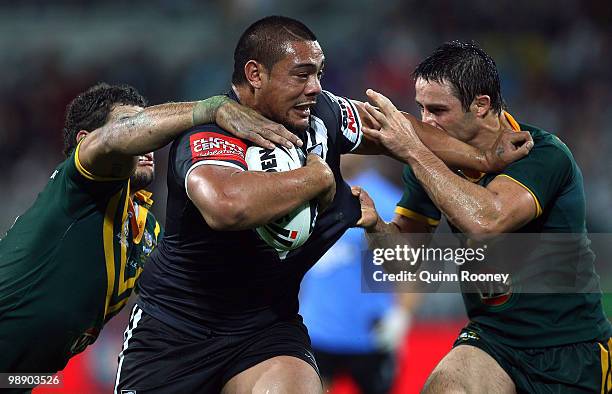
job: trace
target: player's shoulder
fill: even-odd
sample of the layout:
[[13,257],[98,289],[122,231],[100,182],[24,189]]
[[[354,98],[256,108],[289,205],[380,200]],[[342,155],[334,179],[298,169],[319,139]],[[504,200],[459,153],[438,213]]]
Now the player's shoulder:
[[343,136],[345,141],[342,143],[344,148],[341,152],[345,153],[351,151],[358,146],[362,138],[361,121],[356,106],[348,98],[336,95],[329,91],[323,90],[317,99],[317,104],[313,111],[313,115],[325,124],[327,128],[335,131],[332,135]]
[[321,94],[317,97],[317,107],[325,106],[332,109],[346,112],[347,111],[352,111],[354,106],[348,98],[341,96],[335,94],[327,90],[322,90]]
[[548,160],[552,160],[567,164],[574,164],[575,161],[571,151],[567,145],[558,137],[554,134],[539,127],[525,123],[520,123],[521,130],[530,132],[534,142],[534,147],[531,153],[526,158],[535,153],[534,157],[537,156],[545,156]]
[[247,148],[253,144],[249,141],[239,138],[225,130],[215,123],[197,125],[186,130],[175,140],[174,145],[177,147],[184,147],[189,146],[192,153],[195,154],[201,151],[205,151],[212,149],[235,150],[235,151],[245,153]]
[[235,139],[246,143],[247,141],[236,137],[223,129],[215,123],[208,123],[194,126],[182,132],[176,140],[182,140],[186,138],[189,138],[195,134],[206,133],[211,133],[208,135],[219,135],[232,137]]

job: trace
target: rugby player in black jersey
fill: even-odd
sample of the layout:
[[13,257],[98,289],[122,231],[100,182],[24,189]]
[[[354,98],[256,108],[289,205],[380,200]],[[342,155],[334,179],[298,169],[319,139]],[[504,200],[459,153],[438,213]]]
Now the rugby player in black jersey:
[[[171,146],[168,175],[168,201],[165,237],[153,254],[139,284],[140,295],[127,328],[116,380],[116,392],[238,393],[243,392],[318,392],[322,390],[307,331],[298,312],[298,292],[302,276],[361,215],[359,202],[342,178],[339,168],[340,154],[373,151],[362,138],[362,122],[376,126],[361,104],[322,90],[320,81],[325,57],[314,34],[302,23],[285,17],[267,17],[253,24],[242,35],[235,50],[232,88],[227,95],[290,129],[304,141],[303,152],[320,145],[320,156],[309,153],[305,167],[285,172],[248,172],[244,156],[249,143],[227,134],[215,124],[194,127],[185,131]],[[253,228],[279,218],[311,199],[319,199],[320,213],[312,235],[303,246],[282,256],[259,238]],[[486,170],[523,156],[527,151],[507,149],[508,157],[500,158],[490,152],[484,153],[449,137],[439,130],[417,123],[425,144],[449,163],[458,163],[479,170]],[[500,137],[500,143],[514,144]]]

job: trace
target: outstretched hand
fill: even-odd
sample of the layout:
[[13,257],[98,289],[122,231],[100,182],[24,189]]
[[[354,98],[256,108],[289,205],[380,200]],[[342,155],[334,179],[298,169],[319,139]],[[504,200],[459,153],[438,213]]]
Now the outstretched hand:
[[532,137],[530,133],[526,131],[505,130],[500,134],[492,147],[485,152],[489,172],[500,172],[511,163],[527,156],[534,145]]
[[365,126],[363,128],[364,135],[369,139],[374,141],[385,149],[389,155],[403,161],[412,148],[422,144],[417,134],[414,129],[414,125],[400,112],[388,98],[381,94],[370,89],[367,89],[366,94],[370,102],[365,103],[365,109],[368,113],[379,125],[381,129],[376,129]]
[[302,141],[294,134],[289,131],[283,126],[268,119],[251,108],[242,105],[232,100],[230,100],[218,109],[216,115],[216,123],[222,128],[239,138],[250,141],[261,147],[269,149],[274,149],[276,144],[290,148],[294,146],[303,146]]

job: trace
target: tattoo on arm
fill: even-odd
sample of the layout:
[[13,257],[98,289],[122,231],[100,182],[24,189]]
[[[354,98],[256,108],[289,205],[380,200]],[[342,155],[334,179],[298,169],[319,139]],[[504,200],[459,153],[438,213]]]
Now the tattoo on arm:
[[226,96],[218,95],[197,102],[193,109],[193,125],[205,124],[215,122],[216,114],[217,110],[223,105],[232,100]]
[[504,154],[505,150],[504,152],[504,147],[500,145],[496,149],[496,154],[499,158],[500,157]]

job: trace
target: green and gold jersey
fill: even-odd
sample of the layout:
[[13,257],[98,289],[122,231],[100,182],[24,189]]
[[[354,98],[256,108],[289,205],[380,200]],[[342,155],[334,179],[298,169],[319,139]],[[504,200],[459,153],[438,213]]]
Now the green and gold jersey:
[[[504,113],[515,130],[525,130],[530,132],[534,141],[534,147],[528,156],[509,165],[501,174],[484,174],[478,179],[468,179],[484,187],[498,177],[505,177],[519,184],[531,193],[537,205],[537,217],[515,233],[525,233],[525,239],[533,240],[531,248],[517,248],[511,252],[515,262],[522,264],[516,275],[526,278],[536,272],[542,277],[554,280],[584,276],[597,278],[594,269],[594,255],[589,246],[585,222],[585,200],[582,174],[567,146],[555,136],[536,127],[517,123],[509,114]],[[608,338],[612,333],[612,327],[603,312],[600,292],[538,292],[528,293],[511,286],[505,294],[487,294],[463,291],[463,297],[470,320],[500,337],[500,341],[516,347],[545,347]],[[433,203],[410,168],[406,166],[403,173],[405,187],[403,196],[396,208],[396,213],[435,227],[441,219],[441,212]],[[451,224],[452,230],[464,244],[470,241]],[[505,255],[510,254],[506,246]]]
[[50,359],[55,351],[57,360],[48,360],[49,364],[61,369],[70,356],[79,352],[94,341],[103,325],[126,304],[147,257],[155,247],[161,235],[160,225],[149,210],[152,203],[150,192],[138,191],[131,200],[129,179],[106,179],[94,176],[79,164],[78,146],[72,156],[58,166],[51,176],[47,185],[30,208],[18,218],[12,227],[0,241],[0,350],[11,349],[9,356],[2,354],[0,365],[0,372],[16,369],[27,358],[46,358],[42,354],[34,355],[36,346],[49,349]]

